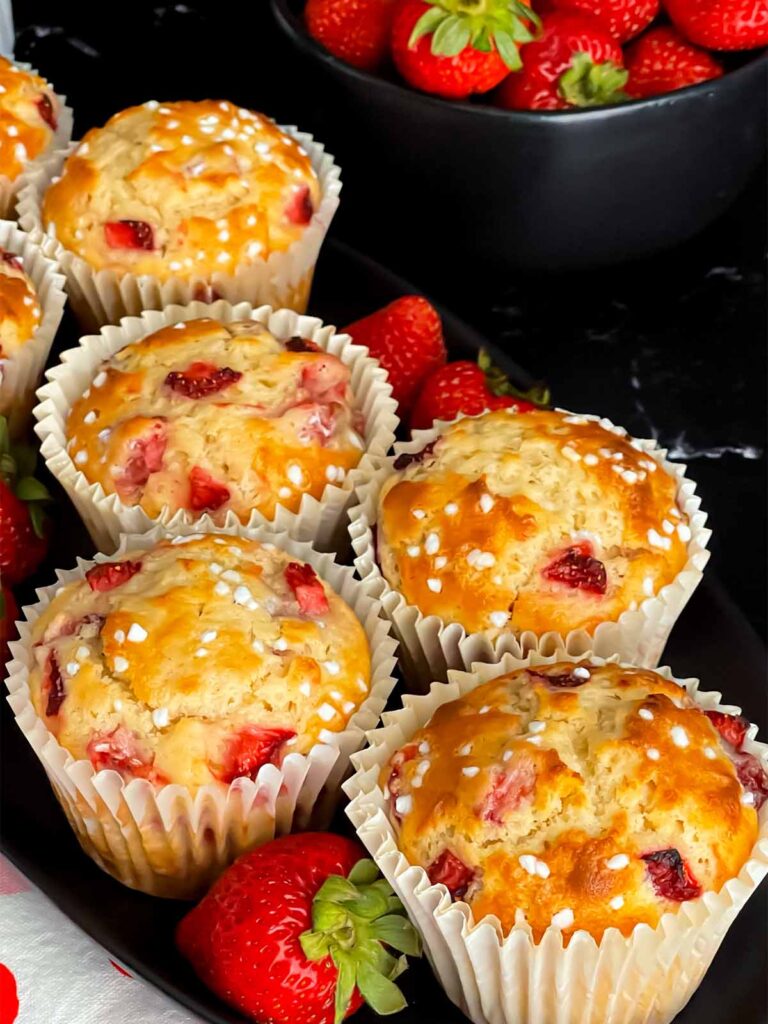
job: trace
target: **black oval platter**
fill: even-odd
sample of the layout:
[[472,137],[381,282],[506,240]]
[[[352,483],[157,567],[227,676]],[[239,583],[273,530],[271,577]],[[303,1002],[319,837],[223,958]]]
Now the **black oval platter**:
[[[172,931],[187,905],[149,897],[123,887],[98,869],[81,851],[47,783],[43,770],[13,721],[9,706],[2,700],[1,849],[68,916],[132,971],[213,1024],[244,1024],[244,1020],[205,989],[175,950]],[[679,676],[699,675],[705,689],[720,689],[765,731],[766,725],[764,648],[743,616],[713,578],[707,577],[677,624],[664,659]],[[766,961],[767,888],[765,883],[734,924],[698,992],[677,1019],[678,1024],[755,1024],[766,1019],[766,991],[761,967]],[[329,240],[321,254],[310,311],[327,322],[343,325],[400,295],[418,289],[337,240]],[[458,1024],[466,1019],[444,996],[425,962],[414,962],[402,980],[410,1006],[395,1019],[401,1024]],[[88,558],[94,549],[67,500],[59,494],[54,550],[32,583],[41,586],[54,581],[53,568],[73,565],[77,554]],[[474,358],[483,340],[472,328],[441,308],[451,358]],[[529,387],[532,379],[504,353],[486,345],[520,387]],[[78,331],[68,316],[58,339],[57,350],[75,345]],[[375,1016],[364,1009],[354,1018],[361,1024],[370,1024]],[[33,584],[19,596],[28,603],[34,600]],[[348,827],[341,813],[336,826]]]

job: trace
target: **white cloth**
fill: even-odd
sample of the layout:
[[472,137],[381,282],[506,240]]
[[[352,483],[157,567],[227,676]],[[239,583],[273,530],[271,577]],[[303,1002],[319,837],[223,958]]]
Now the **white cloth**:
[[[203,1024],[202,1019],[191,1014],[157,989],[130,974],[72,922],[39,890],[0,855],[0,962],[14,976],[19,1004],[15,1024],[176,1024]],[[0,1022],[10,1024],[14,1020],[9,1006],[8,979],[6,975],[0,982]]]

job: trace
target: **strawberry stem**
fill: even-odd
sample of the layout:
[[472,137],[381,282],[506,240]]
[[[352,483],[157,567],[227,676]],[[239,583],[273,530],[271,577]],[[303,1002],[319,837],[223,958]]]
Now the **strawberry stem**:
[[526,391],[520,390],[513,385],[501,368],[496,366],[485,349],[481,349],[478,354],[478,365],[485,375],[488,389],[496,396],[511,396],[523,399],[537,406],[543,407],[548,405],[550,401],[550,393],[549,388],[539,381]]
[[[407,967],[406,955],[421,955],[421,941],[418,933],[407,918],[402,904],[387,881],[381,877],[373,861],[363,858],[352,869],[348,877],[330,875],[314,896],[312,911],[312,928],[299,936],[302,949],[309,960],[318,960],[330,956],[338,972],[335,1000],[334,1024],[339,1024],[345,1018],[355,987],[374,1012],[384,1015],[394,1013],[404,1008],[407,1002],[393,980]],[[404,955],[395,958],[385,946]]]
[[628,101],[630,97],[623,90],[628,78],[628,71],[609,61],[599,64],[594,64],[588,54],[579,52],[573,55],[570,68],[560,77],[559,90],[563,100],[576,107],[592,107]]

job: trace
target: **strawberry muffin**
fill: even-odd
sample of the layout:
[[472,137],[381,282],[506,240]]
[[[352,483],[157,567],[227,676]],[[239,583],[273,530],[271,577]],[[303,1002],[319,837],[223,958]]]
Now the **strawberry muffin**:
[[5,217],[9,214],[14,191],[13,185],[31,161],[53,148],[62,110],[60,102],[47,82],[36,74],[0,56],[0,180],[7,184],[6,195],[2,196],[6,207],[1,211]]
[[441,707],[385,764],[380,777],[400,849],[409,863],[423,866],[430,880],[470,906],[475,920],[494,914],[505,934],[524,917],[536,943],[551,925],[562,932],[566,944],[574,930],[585,929],[598,943],[609,928],[628,936],[639,923],[655,928],[663,916],[707,892],[717,892],[740,872],[758,838],[758,811],[768,796],[768,775],[757,757],[742,750],[748,723],[739,717],[702,709],[680,685],[651,671],[581,660],[518,669],[486,682]]
[[72,408],[66,424],[67,448],[76,468],[108,494],[116,494],[126,506],[139,505],[151,519],[185,509],[194,519],[207,512],[221,520],[230,511],[246,523],[254,510],[272,520],[278,505],[297,512],[305,494],[320,498],[328,484],[341,485],[364,453],[363,420],[351,390],[349,367],[342,360],[300,336],[281,341],[254,320],[224,322],[205,318],[170,325],[121,349],[99,367],[90,386]]
[[33,282],[25,272],[22,261],[17,254],[0,248],[0,363],[14,357],[34,336],[41,322],[42,311],[39,299]]
[[594,419],[555,411],[536,410],[522,413],[509,409],[461,419],[443,428],[422,450],[401,454],[392,461],[392,472],[384,478],[375,505],[378,563],[388,584],[424,614],[496,639],[501,633],[594,631],[600,623],[617,620],[626,610],[634,610],[677,578],[687,563],[692,523],[678,499],[679,480],[666,471],[659,459],[619,429]]
[[215,534],[175,538],[117,561],[96,564],[79,580],[62,587],[33,626],[35,664],[29,674],[29,689],[35,710],[58,743],[76,759],[88,759],[95,770],[110,769],[127,781],[139,778],[157,785],[177,783],[192,791],[209,784],[227,786],[240,777],[255,779],[263,765],[280,765],[290,751],[306,755],[317,742],[333,743],[370,691],[370,655],[365,631],[351,608],[309,566],[270,544]]

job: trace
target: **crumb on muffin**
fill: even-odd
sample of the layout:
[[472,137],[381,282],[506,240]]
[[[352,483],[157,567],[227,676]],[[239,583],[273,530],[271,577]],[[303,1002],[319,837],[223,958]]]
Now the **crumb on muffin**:
[[438,708],[430,722],[393,755],[380,776],[405,857],[472,907],[475,920],[492,913],[508,931],[522,911],[537,941],[552,923],[567,935],[585,928],[598,942],[607,928],[616,928],[626,935],[640,922],[655,928],[662,915],[707,891],[716,891],[739,872],[758,836],[757,810],[768,796],[768,776],[757,758],[741,749],[748,725],[743,718],[702,710],[682,687],[651,671],[582,661],[520,669],[503,675]]
[[220,519],[230,510],[245,522],[254,510],[271,519],[278,505],[297,511],[305,494],[319,498],[328,484],[343,486],[346,476],[360,461],[364,446],[362,413],[355,406],[348,365],[310,341],[297,337],[281,341],[255,321],[220,322],[207,318],[170,325],[122,349],[100,366],[89,389],[73,406],[67,422],[68,449],[76,467],[108,493],[116,493],[126,505],[140,505],[150,517],[184,508],[196,516],[208,512]]
[[457,421],[419,453],[399,455],[379,495],[377,529],[378,554],[384,578],[424,613],[462,624],[466,630],[498,636],[501,632],[594,630],[602,621],[615,621],[672,582],[685,565],[692,527],[677,500],[677,480],[619,428],[609,429],[594,420],[559,412],[501,410]]
[[60,179],[46,190],[42,212],[44,225],[70,251],[83,258],[93,269],[109,269],[119,273],[148,274],[158,278],[209,278],[216,273],[232,274],[242,265],[267,260],[272,253],[285,251],[302,236],[320,203],[320,184],[311,162],[299,143],[265,116],[224,101],[203,100],[160,103],[153,101],[116,113],[103,127],[91,129],[67,160]]
[[193,789],[204,784],[228,784],[238,777],[254,777],[265,763],[279,765],[290,752],[305,754],[318,742],[332,742],[367,696],[370,688],[370,655],[365,631],[351,609],[311,568],[270,544],[217,534],[178,537],[116,561],[95,564],[81,580],[63,586],[32,629],[36,660],[29,682],[33,704],[48,729],[75,759],[88,759],[96,770],[112,769],[127,781],[139,777],[155,784],[178,783]]

